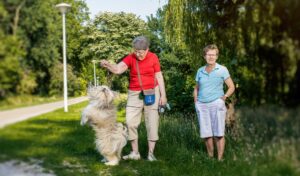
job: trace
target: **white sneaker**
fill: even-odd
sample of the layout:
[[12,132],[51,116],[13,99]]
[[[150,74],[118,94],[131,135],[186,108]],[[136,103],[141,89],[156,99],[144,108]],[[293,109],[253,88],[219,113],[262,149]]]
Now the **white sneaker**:
[[149,153],[147,159],[150,161],[157,161],[157,160],[153,153]]
[[136,153],[132,151],[131,153],[122,157],[124,160],[139,160],[140,158],[140,154],[138,153]]

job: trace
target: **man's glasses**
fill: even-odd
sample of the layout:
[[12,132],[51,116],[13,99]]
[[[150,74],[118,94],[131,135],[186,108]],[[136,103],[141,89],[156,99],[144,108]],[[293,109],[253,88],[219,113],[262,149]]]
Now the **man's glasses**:
[[216,54],[206,54],[206,56],[210,57],[214,57],[218,55]]

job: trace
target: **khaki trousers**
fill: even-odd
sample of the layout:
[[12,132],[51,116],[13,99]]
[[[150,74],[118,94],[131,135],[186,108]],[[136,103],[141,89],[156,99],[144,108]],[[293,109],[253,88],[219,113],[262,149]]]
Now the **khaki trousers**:
[[144,111],[145,124],[146,126],[147,132],[147,136],[148,140],[155,141],[159,139],[158,135],[159,119],[158,111],[158,107],[160,96],[159,88],[160,87],[156,86],[155,91],[155,103],[152,105],[148,106],[144,105],[144,101],[138,98],[141,91],[133,91],[129,90],[128,92],[128,96],[126,110],[126,122],[128,130],[128,139],[130,140],[134,140],[138,139],[138,134],[137,130],[141,121],[142,113],[143,109]]

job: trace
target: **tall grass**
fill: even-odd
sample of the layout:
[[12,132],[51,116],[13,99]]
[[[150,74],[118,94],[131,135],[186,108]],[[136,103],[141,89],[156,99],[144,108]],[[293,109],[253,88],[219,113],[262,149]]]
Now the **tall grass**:
[[[58,175],[127,175],[144,175],[155,176],[159,175],[198,176],[235,175],[239,176],[258,175],[268,176],[279,175],[286,176],[290,175],[295,176],[300,175],[300,142],[299,138],[300,134],[299,128],[300,126],[299,109],[288,109],[269,106],[252,109],[245,107],[238,109],[235,124],[227,131],[226,138],[225,160],[221,162],[208,158],[203,140],[199,136],[199,129],[195,114],[186,114],[176,113],[163,115],[160,120],[160,139],[157,144],[155,154],[158,159],[158,162],[150,162],[145,159],[147,155],[147,143],[145,126],[143,122],[139,129],[139,147],[143,159],[138,161],[121,161],[119,166],[113,167],[104,166],[100,161],[101,157],[95,149],[94,134],[91,128],[79,126],[80,112],[88,103],[82,103],[70,107],[69,113],[64,113],[62,109],[54,112],[31,119],[27,121],[12,125],[0,130],[0,161],[15,159],[23,160],[30,162],[32,158],[44,161],[40,164],[45,168],[53,171]],[[123,154],[127,154],[131,150],[128,144],[123,150]],[[124,111],[119,116],[119,121],[124,121]]]

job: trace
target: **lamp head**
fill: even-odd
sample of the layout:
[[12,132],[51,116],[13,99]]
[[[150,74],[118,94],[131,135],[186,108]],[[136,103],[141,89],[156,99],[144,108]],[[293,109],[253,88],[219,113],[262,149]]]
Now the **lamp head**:
[[66,13],[67,12],[70,7],[71,9],[71,5],[70,5],[66,3],[59,3],[61,4],[57,4],[56,7],[57,8],[58,8],[61,13]]

